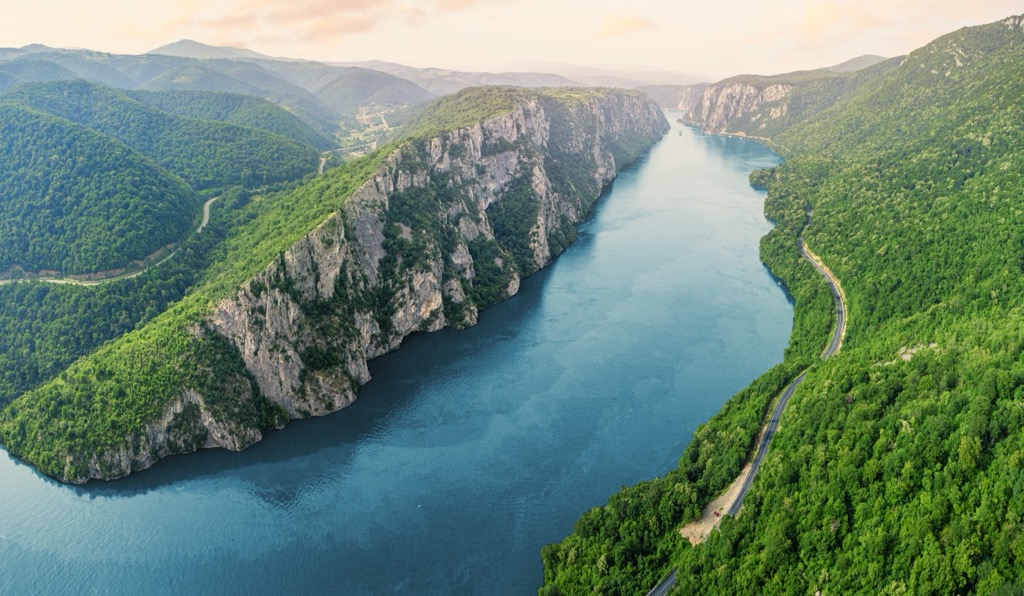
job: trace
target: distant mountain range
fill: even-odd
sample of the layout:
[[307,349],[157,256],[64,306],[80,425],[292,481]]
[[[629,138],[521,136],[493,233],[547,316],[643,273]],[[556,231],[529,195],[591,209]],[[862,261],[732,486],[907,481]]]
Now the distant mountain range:
[[237,93],[267,99],[290,111],[321,134],[331,137],[340,129],[355,125],[355,115],[361,108],[392,109],[422,103],[435,95],[410,81],[371,69],[334,66],[314,62],[278,60],[247,50],[213,47],[193,42],[179,42],[142,55],[115,55],[85,50],[57,49],[36,45],[13,49],[0,49],[0,92],[28,82],[63,80],[79,78],[126,90],[169,91],[207,91]]

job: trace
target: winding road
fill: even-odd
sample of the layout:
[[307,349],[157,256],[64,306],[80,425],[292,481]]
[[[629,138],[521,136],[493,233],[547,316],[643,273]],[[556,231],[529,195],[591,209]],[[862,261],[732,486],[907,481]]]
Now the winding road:
[[[39,276],[35,277],[29,276],[16,279],[0,279],[0,285],[23,281],[37,281],[47,283],[86,286],[93,286],[121,281],[136,277],[162,264],[176,255],[182,246],[180,242],[177,247],[167,255],[151,265],[145,266],[140,270],[128,273],[116,273],[124,269],[84,274],[79,274],[64,276]],[[221,196],[217,196],[206,201],[203,206],[203,218],[194,233],[201,233],[209,222],[211,205]],[[157,251],[141,260],[145,261],[151,259],[161,251]],[[93,279],[81,279],[86,276]]]
[[[809,368],[799,374],[783,391],[762,434],[755,456],[748,470],[741,474],[742,484],[733,502],[726,506],[725,513],[732,516],[738,515],[745,497],[758,471],[773,436],[777,430],[781,416],[797,387],[804,381]],[[847,322],[844,292],[836,277],[817,255],[807,248],[801,236],[798,240],[798,248],[802,257],[813,265],[828,283],[836,305],[836,324],[830,341],[820,357],[825,361],[840,351],[846,330]],[[656,587],[649,592],[647,596],[662,596],[667,593],[675,583],[677,571],[673,569]],[[714,507],[705,508],[702,517],[709,517],[703,522],[717,525],[721,518]]]
[[[805,370],[792,381],[784,390],[773,411],[760,443],[751,468],[736,499],[728,509],[727,514],[734,516],[738,514],[746,494],[759,469],[762,460],[768,449],[772,437],[777,430],[780,418],[795,390],[803,381],[807,371]],[[833,274],[822,262],[818,256],[809,250],[800,237],[798,247],[803,258],[811,263],[825,279],[828,283],[836,305],[836,323],[832,337],[821,358],[826,360],[837,353],[841,347],[846,328],[846,312],[842,288]]]

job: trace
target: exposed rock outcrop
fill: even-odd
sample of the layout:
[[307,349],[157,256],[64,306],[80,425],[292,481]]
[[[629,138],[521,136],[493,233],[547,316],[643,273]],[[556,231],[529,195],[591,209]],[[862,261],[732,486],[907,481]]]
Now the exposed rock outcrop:
[[709,87],[709,83],[698,83],[687,85],[656,85],[640,87],[639,90],[645,92],[663,108],[677,110],[688,113],[699,104],[705,90]]
[[[409,333],[475,325],[479,311],[518,292],[522,279],[545,265],[575,239],[576,228],[623,165],[633,161],[668,130],[668,123],[657,105],[641,93],[615,90],[539,90],[480,90],[454,109],[441,104],[435,123],[466,117],[460,110],[477,110],[480,101],[508,101],[509,108],[477,123],[433,135],[425,133],[398,146],[353,193],[348,181],[333,186],[328,178],[317,192],[346,194],[323,199],[343,206],[275,257],[259,274],[211,305],[176,313],[161,325],[140,329],[123,353],[112,348],[79,371],[44,388],[52,397],[44,403],[71,403],[74,427],[35,409],[29,400],[26,417],[8,425],[7,445],[46,472],[68,483],[117,478],[151,466],[158,458],[208,447],[243,449],[262,438],[265,429],[282,426],[290,419],[330,413],[349,405],[370,377],[367,361],[398,347]],[[131,362],[106,362],[116,354],[131,353]],[[141,374],[159,382],[130,384]]]
[[517,102],[511,113],[400,148],[348,201],[343,208],[277,258],[266,270],[217,307],[208,322],[236,347],[263,394],[295,417],[326,414],[353,402],[358,386],[370,380],[366,361],[396,348],[409,333],[475,324],[478,310],[517,292],[521,277],[546,265],[571,239],[578,224],[622,165],[668,130],[663,115],[649,100],[637,94],[611,93],[588,100],[566,104],[539,97]]
[[689,115],[689,119],[700,124],[707,133],[721,133],[729,131],[729,125],[745,116],[755,119],[778,119],[788,112],[787,98],[793,90],[793,85],[779,84],[756,85],[751,83],[737,82],[733,83],[712,85],[705,90]]

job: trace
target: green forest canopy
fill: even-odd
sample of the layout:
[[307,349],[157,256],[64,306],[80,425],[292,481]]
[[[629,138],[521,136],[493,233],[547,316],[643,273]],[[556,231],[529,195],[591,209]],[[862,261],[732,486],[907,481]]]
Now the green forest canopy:
[[[781,376],[775,368],[727,403],[720,413],[696,431],[676,470],[613,495],[607,505],[584,513],[567,539],[544,549],[545,593],[645,593],[672,568],[678,568],[678,593],[1016,593],[1024,589],[1024,477],[1020,472],[1024,441],[1024,312],[1024,212],[1019,203],[1024,190],[1024,116],[1019,84],[1024,77],[1024,36],[1018,19],[953,32],[912,53],[900,67],[878,74],[834,106],[771,137],[777,146],[786,147],[786,163],[757,179],[769,188],[767,213],[778,225],[762,244],[762,257],[792,290],[797,302],[797,323]],[[807,356],[798,344],[827,336],[827,324],[810,330],[806,320],[831,320],[822,281],[808,275],[794,248],[800,234],[840,278],[847,295],[850,325],[842,354],[813,368],[789,406],[760,473],[737,518],[727,518],[702,546],[690,547],[677,531],[735,477],[748,455],[769,401]],[[804,229],[808,209],[815,213],[810,227]]]

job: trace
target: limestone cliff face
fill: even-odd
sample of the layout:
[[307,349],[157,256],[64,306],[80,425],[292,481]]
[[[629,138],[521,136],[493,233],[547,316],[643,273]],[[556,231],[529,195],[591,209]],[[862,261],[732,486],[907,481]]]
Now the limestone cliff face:
[[[370,379],[366,361],[398,347],[409,333],[475,325],[478,310],[518,292],[520,278],[548,264],[575,236],[575,228],[623,165],[651,146],[669,128],[657,105],[639,94],[610,92],[584,101],[556,102],[544,97],[518,101],[511,113],[402,147],[337,212],[287,250],[232,297],[221,302],[208,319],[208,328],[226,337],[239,353],[262,394],[296,418],[330,413],[351,404],[359,387]],[[244,447],[251,437],[238,441]]]
[[[369,377],[368,360],[397,348],[409,333],[475,325],[479,310],[517,293],[521,279],[545,265],[575,239],[576,227],[621,168],[652,146],[670,127],[656,103],[638,92],[573,90],[555,92],[521,91],[511,95],[512,110],[479,123],[400,145],[336,212],[272,260],[265,269],[226,298],[189,321],[177,353],[188,362],[168,364],[166,384],[178,383],[178,390],[123,437],[102,447],[70,450],[65,460],[49,463],[48,472],[68,482],[118,478],[146,468],[162,457],[213,447],[241,450],[261,439],[266,428],[284,425],[288,419],[326,414],[348,406]],[[146,370],[162,370],[159,362]]]
[[787,100],[794,87],[788,84],[756,84],[748,82],[725,82],[708,86],[690,112],[688,118],[699,125],[707,132],[716,134],[736,131],[730,129],[730,125],[742,119],[753,121],[762,120],[761,124],[762,128],[766,120],[777,119],[787,114],[788,110]]
[[75,472],[72,458],[68,457],[62,479],[67,482],[82,483],[92,478],[104,479],[119,478],[133,471],[147,468],[163,457],[192,452],[200,448],[224,448],[238,451],[250,446],[263,437],[261,430],[219,419],[212,414],[203,397],[193,390],[188,390],[174,401],[161,418],[147,423],[143,431],[129,436],[123,445],[116,450],[94,453],[89,459],[85,473]]
[[705,92],[710,85],[702,83],[683,87],[678,94],[676,103],[673,108],[688,113],[694,109],[701,101]]

